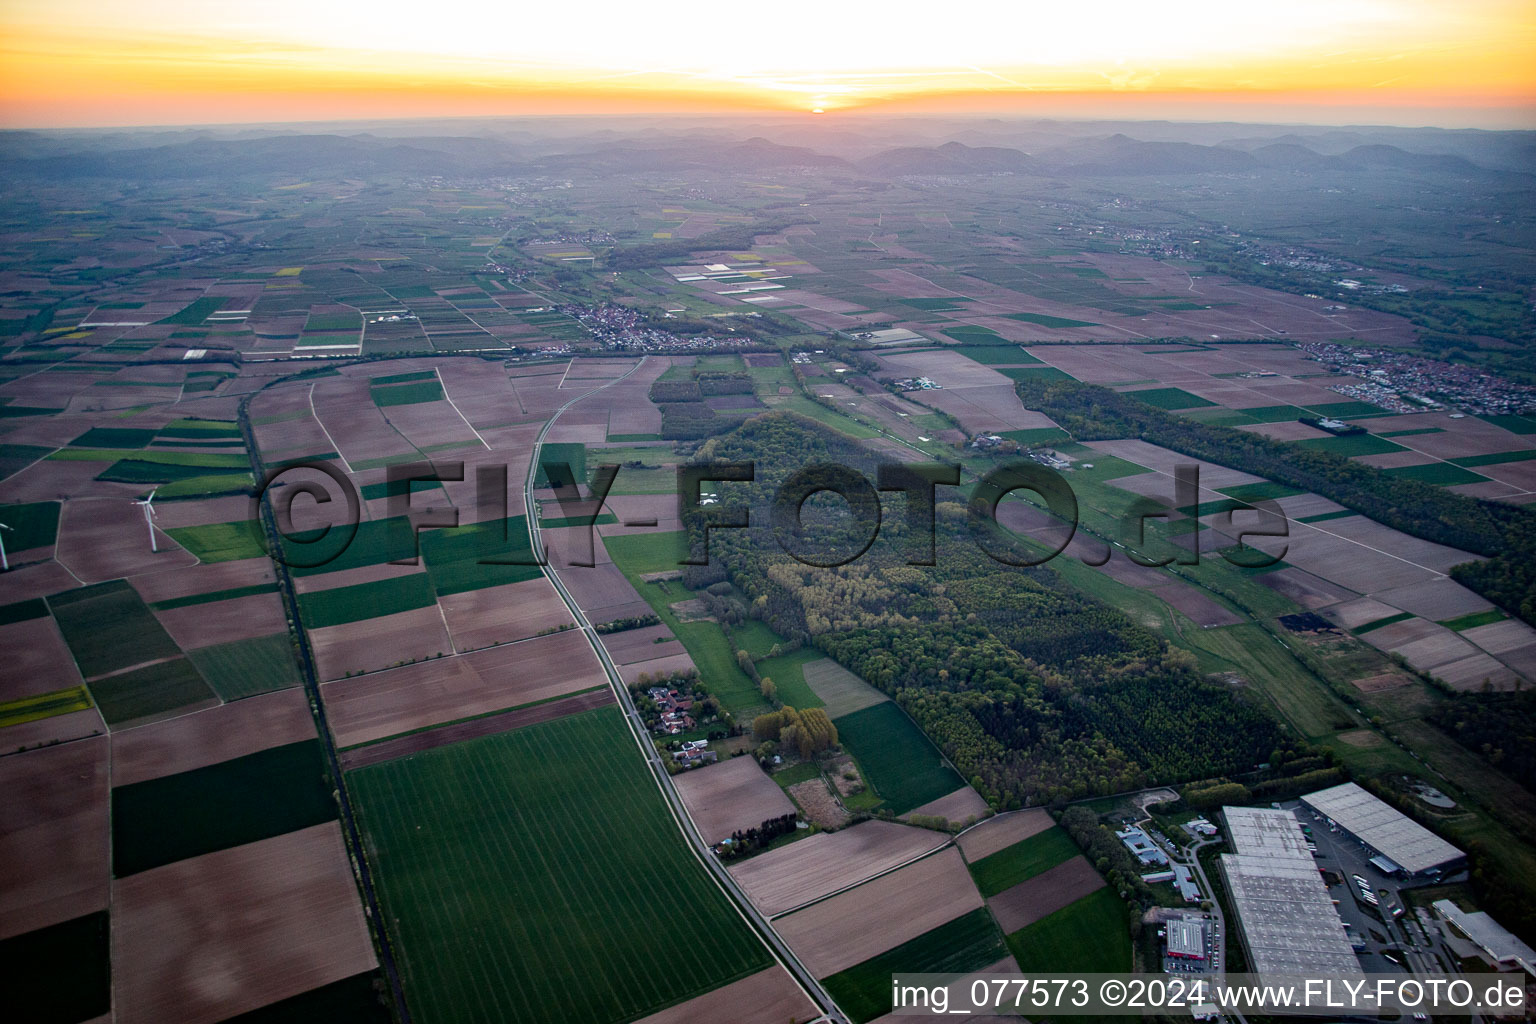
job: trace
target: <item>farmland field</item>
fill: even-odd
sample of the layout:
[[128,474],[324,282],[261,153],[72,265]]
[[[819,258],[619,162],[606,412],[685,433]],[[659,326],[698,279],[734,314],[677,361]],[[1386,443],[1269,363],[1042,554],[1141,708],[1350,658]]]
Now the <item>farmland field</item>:
[[134,590],[125,582],[112,582],[66,592],[49,597],[49,605],[84,677],[88,679],[106,673],[177,655],[180,651]]
[[191,662],[180,657],[98,679],[87,685],[104,719],[112,725],[163,714],[204,702],[215,703],[215,696]]
[[993,896],[1078,854],[1078,847],[1063,829],[1051,828],[971,864],[970,868],[983,897]]
[[893,701],[885,701],[835,719],[840,742],[855,756],[866,777],[894,814],[901,814],[960,788],[964,782],[943,760],[931,742]]
[[294,657],[292,642],[287,634],[275,634],[268,636],[199,648],[188,652],[188,658],[223,700],[230,701],[296,685],[300,682],[299,669]]
[[87,709],[93,705],[83,685],[58,691],[20,698],[16,700],[0,703],[0,728],[11,726]]
[[1131,944],[1127,926],[1125,906],[1112,889],[1102,888],[1008,936],[1007,943],[1023,973],[1058,971],[1113,972],[1129,970],[1131,962]]
[[266,550],[254,521],[244,521],[175,528],[166,531],[174,540],[204,562],[230,561],[265,556]]
[[33,1021],[81,1021],[111,1013],[110,929],[107,912],[103,910],[0,941],[0,963],[5,964],[6,1002],[15,1019]]
[[311,739],[276,747],[200,768],[115,788],[112,793],[113,873],[120,878],[173,862],[292,832],[337,818],[318,740]]
[[822,980],[830,994],[855,1022],[861,1024],[891,1011],[891,974],[896,973],[968,973],[986,968],[1007,956],[1007,948],[1002,937],[985,908],[972,911],[883,953]]
[[[634,750],[619,710],[608,707],[355,770],[347,778],[359,808],[392,940],[398,950],[414,1018],[426,1024],[469,1020],[618,1022],[652,1012],[770,966],[771,956],[691,858]],[[709,941],[690,946],[688,970],[657,970],[657,938],[683,921]]]
[[320,628],[354,622],[433,605],[435,600],[427,575],[417,574],[305,593],[300,596],[300,611],[308,628]]

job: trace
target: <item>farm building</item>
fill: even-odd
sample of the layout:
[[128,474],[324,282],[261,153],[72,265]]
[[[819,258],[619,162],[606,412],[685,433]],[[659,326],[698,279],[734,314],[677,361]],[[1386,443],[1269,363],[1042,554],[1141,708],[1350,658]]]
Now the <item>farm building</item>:
[[1433,878],[1463,868],[1467,862],[1465,853],[1353,783],[1347,783],[1300,797],[1302,804],[1368,847],[1382,870],[1412,878],[1422,876]]
[[1257,973],[1355,975],[1361,969],[1332,900],[1309,851],[1295,816],[1286,810],[1228,807],[1222,809],[1234,853],[1221,855],[1221,866],[1251,970]]

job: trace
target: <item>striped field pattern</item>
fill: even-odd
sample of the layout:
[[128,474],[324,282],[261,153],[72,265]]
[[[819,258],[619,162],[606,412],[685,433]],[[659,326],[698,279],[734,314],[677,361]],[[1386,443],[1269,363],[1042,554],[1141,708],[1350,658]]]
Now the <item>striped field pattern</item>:
[[692,857],[647,773],[617,707],[610,706],[357,769],[347,775],[378,881],[388,936],[401,962],[407,1000],[418,1024],[478,1021],[578,1021],[589,1024],[630,1020],[759,971],[773,962],[769,952]]

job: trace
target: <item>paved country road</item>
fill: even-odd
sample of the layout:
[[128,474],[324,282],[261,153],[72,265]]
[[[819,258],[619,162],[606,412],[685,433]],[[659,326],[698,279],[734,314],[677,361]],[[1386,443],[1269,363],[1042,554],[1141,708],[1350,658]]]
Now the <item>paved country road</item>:
[[[598,634],[562,582],[557,572],[546,562],[541,567],[591,645],[603,667],[653,777],[695,855],[711,875],[719,888],[732,900],[741,916],[753,927],[823,1015],[822,1020],[845,1024],[846,1019],[826,992],[752,904],[703,839],[688,813],[637,711],[627,687]],[[558,408],[544,425],[535,439],[524,490],[524,503],[532,551],[538,561],[545,562],[534,487],[542,444],[561,414],[581,400],[627,379],[641,368],[649,357],[643,356],[636,365],[622,375],[575,397]]]

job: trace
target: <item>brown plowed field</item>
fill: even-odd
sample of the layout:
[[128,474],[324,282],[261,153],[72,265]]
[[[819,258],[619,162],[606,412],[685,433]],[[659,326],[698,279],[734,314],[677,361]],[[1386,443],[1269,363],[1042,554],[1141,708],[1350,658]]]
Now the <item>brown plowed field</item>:
[[524,639],[559,626],[574,623],[571,615],[547,579],[541,578],[444,596],[438,599],[456,650],[467,651]]
[[80,684],[81,679],[72,656],[50,615],[0,626],[0,649],[6,656],[0,660],[0,702],[51,692]]
[[836,833],[822,833],[754,857],[730,869],[733,877],[763,913],[773,916],[859,882],[942,846],[947,838],[932,831],[872,819]]
[[572,630],[445,659],[436,659],[376,674],[329,682],[321,689],[337,745],[348,746],[389,737],[399,733],[559,696],[601,684],[605,680],[600,665],[581,631]]
[[191,605],[155,612],[157,618],[180,647],[189,650],[211,645],[287,632],[287,621],[282,599],[274,592],[221,601]]
[[686,672],[691,669],[697,671],[691,657],[684,653],[645,661],[635,662],[620,666],[620,673],[626,684],[633,683],[643,674],[648,674],[653,678],[662,678],[677,672]]
[[873,957],[982,905],[982,900],[957,849],[950,848],[773,922],[775,928],[814,975],[822,978]]
[[602,635],[603,642],[614,661],[620,664],[632,664],[685,653],[681,643],[664,624]]
[[194,769],[316,736],[314,722],[303,689],[291,688],[224,704],[204,711],[112,734],[112,785],[121,786]]
[[157,530],[158,553],[151,552],[142,509],[130,499],[77,499],[65,503],[60,515],[56,556],[58,561],[86,584],[198,564],[197,558],[178,545],[167,535]]
[[115,882],[113,904],[113,970],[115,1014],[119,1024],[160,1024],[171,1019],[185,1024],[211,1024],[376,967],[369,933],[338,824],[333,822],[152,869]]
[[1078,855],[992,897],[988,904],[1004,934],[1011,934],[1101,888],[1106,883],[1083,856]]
[[693,1024],[697,1022],[730,1021],[734,1024],[793,1024],[814,1019],[818,1014],[814,1006],[783,967],[777,964],[770,968],[641,1019],[634,1024]]
[[602,688],[560,699],[423,731],[339,752],[339,757],[343,770],[350,770],[461,741],[500,733],[604,706],[615,701],[611,689]]
[[970,817],[982,818],[988,811],[988,805],[975,790],[968,785],[949,794],[914,809],[901,817],[908,818],[914,815],[940,815],[953,823],[963,823]]
[[1051,827],[1055,823],[1044,809],[1032,808],[998,815],[966,831],[956,841],[966,858],[973,863]]
[[0,940],[106,908],[108,904],[109,855],[108,786],[109,740],[102,736],[5,756],[0,763],[0,855]]
[[437,605],[340,625],[313,629],[308,632],[321,679],[339,679],[348,673],[371,672],[386,669],[398,662],[435,658],[437,653],[450,653],[453,649]]
[[757,826],[767,819],[795,813],[795,805],[777,784],[763,772],[753,757],[744,755],[684,772],[674,778],[674,784],[705,841],[713,845],[736,831]]
[[156,573],[139,577],[131,581],[135,589],[147,603],[265,583],[273,583],[275,579],[272,562],[265,557],[210,563],[165,573]]

